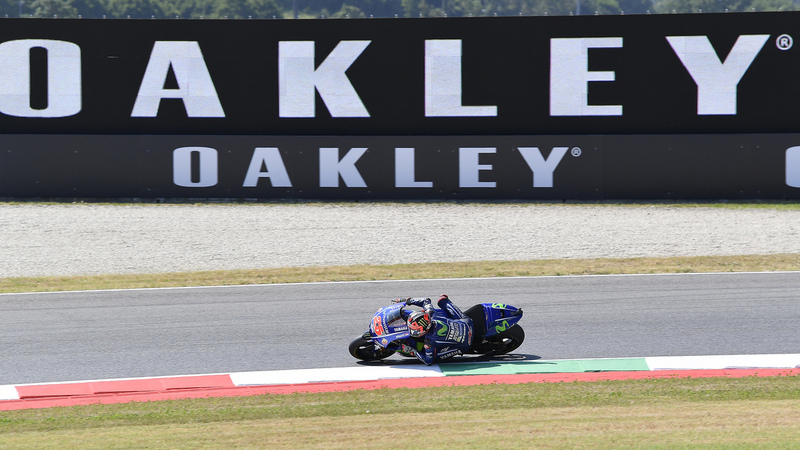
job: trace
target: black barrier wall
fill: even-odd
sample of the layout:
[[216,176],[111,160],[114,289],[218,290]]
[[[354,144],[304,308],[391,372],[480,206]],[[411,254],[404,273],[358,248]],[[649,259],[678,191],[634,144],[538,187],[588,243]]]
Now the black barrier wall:
[[0,28],[0,197],[201,198],[641,199],[800,198],[798,105],[800,101],[800,54],[793,44],[800,28],[800,12],[683,15],[331,20],[106,20],[4,19]]
[[310,199],[520,199],[543,200],[574,199],[719,199],[800,198],[800,134],[760,135],[672,135],[403,137],[181,136],[5,135],[0,143],[0,194],[9,197],[50,197]]

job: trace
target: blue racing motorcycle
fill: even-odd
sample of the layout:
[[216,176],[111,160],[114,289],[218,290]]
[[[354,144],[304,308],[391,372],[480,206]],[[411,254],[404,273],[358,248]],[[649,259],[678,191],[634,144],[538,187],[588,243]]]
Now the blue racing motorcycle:
[[[522,309],[499,303],[483,303],[471,307],[463,313],[473,321],[473,344],[468,353],[493,355],[506,354],[516,349],[524,342],[525,332],[518,323],[523,313]],[[410,336],[406,320],[409,315],[416,310],[402,303],[380,308],[374,315],[367,332],[350,343],[349,351],[352,356],[360,360],[371,361],[384,359],[396,353],[409,358],[415,355],[401,351],[402,344],[413,346],[417,345]],[[432,319],[444,317],[445,313],[439,309],[435,309]]]

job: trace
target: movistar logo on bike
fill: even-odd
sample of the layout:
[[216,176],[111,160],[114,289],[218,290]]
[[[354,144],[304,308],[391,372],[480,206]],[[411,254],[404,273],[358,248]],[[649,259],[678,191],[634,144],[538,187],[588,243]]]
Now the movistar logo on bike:
[[504,320],[500,325],[497,325],[496,324],[495,329],[497,333],[501,333],[505,331],[509,326],[508,322]]

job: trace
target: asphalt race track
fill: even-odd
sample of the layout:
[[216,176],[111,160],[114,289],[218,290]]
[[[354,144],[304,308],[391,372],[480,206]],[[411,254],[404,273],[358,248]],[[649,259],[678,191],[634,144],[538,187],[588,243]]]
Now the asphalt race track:
[[347,344],[365,330],[374,312],[393,298],[404,296],[435,296],[445,292],[462,308],[480,302],[505,302],[525,309],[526,343],[515,353],[520,358],[558,359],[729,354],[800,353],[800,334],[796,333],[800,315],[800,272],[780,273],[704,274],[507,278],[373,282],[342,282],[305,284],[21,294],[0,294],[0,385],[8,384],[325,367],[348,367],[359,363],[347,354]]

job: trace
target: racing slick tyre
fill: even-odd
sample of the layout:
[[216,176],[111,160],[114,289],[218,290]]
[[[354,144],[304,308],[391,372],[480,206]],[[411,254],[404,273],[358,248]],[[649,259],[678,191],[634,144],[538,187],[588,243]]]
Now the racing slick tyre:
[[520,347],[524,340],[525,334],[521,326],[515,325],[498,335],[491,338],[492,341],[495,347],[493,353],[497,355],[508,353]]
[[366,339],[363,337],[359,337],[351,342],[349,346],[349,351],[352,356],[358,359],[366,361],[371,361],[380,360],[388,357],[395,353],[394,351],[379,347],[376,347],[375,343],[370,339]]

